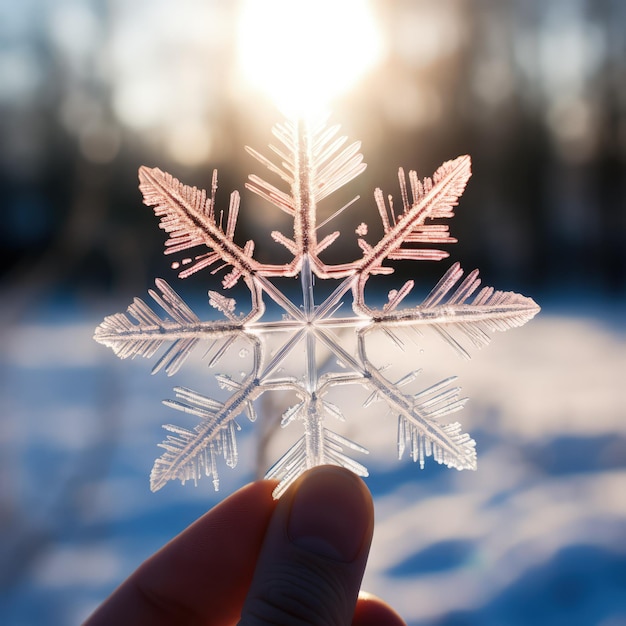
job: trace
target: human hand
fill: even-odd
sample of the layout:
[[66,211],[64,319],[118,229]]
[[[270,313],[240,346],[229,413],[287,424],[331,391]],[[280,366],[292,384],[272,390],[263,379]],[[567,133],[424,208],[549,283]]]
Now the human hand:
[[372,596],[358,595],[373,532],[373,507],[371,497],[363,481],[349,471],[334,466],[323,466],[305,472],[278,501],[272,499],[273,481],[259,481],[242,488],[208,512],[140,566],[93,614],[83,626],[139,625],[162,626],[228,626],[238,623],[244,626],[282,625],[359,626],[401,626],[405,623],[387,604]]

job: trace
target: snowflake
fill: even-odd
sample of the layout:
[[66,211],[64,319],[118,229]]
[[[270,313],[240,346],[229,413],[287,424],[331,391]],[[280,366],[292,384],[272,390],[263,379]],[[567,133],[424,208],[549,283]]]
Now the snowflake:
[[[220,454],[231,468],[237,464],[236,419],[244,412],[251,422],[256,419],[255,400],[269,392],[289,390],[297,400],[282,414],[282,427],[300,422],[304,434],[266,474],[281,481],[274,494],[277,498],[303,471],[319,464],[336,464],[366,476],[366,468],[350,456],[368,450],[330,429],[329,419],[344,419],[342,410],[328,398],[332,388],[355,385],[367,388],[365,406],[378,400],[397,416],[397,445],[400,458],[405,451],[423,467],[426,456],[456,469],[476,469],[475,443],[457,422],[447,423],[445,418],[463,408],[464,402],[450,377],[413,394],[402,389],[416,378],[416,370],[392,382],[368,352],[368,339],[378,330],[402,346],[398,333],[427,326],[466,357],[468,344],[479,348],[489,342],[491,333],[523,325],[540,310],[531,298],[480,286],[477,270],[464,277],[459,263],[452,265],[421,303],[411,308],[398,308],[414,286],[413,280],[389,292],[387,302],[379,310],[366,304],[365,287],[372,276],[394,273],[389,260],[438,261],[449,255],[435,246],[454,243],[446,224],[470,176],[470,159],[466,155],[444,163],[431,178],[420,181],[414,171],[399,170],[400,211],[379,188],[373,193],[384,233],[374,246],[363,239],[368,229],[363,223],[356,230],[362,256],[349,263],[326,265],[319,255],[333,244],[341,233],[335,231],[318,241],[317,204],[365,170],[358,142],[348,145],[335,126],[286,121],[272,130],[281,146],[270,146],[277,163],[247,147],[248,152],[290,187],[287,192],[252,174],[245,187],[293,218],[293,234],[272,233],[273,240],[288,250],[290,263],[269,265],[255,259],[252,239],[241,246],[234,240],[240,201],[239,192],[232,192],[227,214],[216,212],[217,173],[213,173],[211,193],[187,186],[157,168],[140,167],[139,178],[145,204],[153,208],[168,236],[165,254],[178,254],[193,248],[197,254],[174,264],[181,279],[212,267],[211,274],[226,268],[221,291],[209,291],[209,303],[224,316],[220,321],[202,321],[164,279],[148,294],[165,313],[160,315],[137,297],[126,312],[106,317],[96,331],[95,340],[112,348],[119,357],[153,357],[162,346],[167,346],[152,370],[174,375],[201,342],[214,341],[210,367],[243,341],[251,358],[250,369],[238,377],[217,373],[216,382],[230,394],[224,403],[187,387],[175,387],[176,399],[164,401],[167,406],[200,419],[193,429],[165,424],[168,433],[151,473],[151,490],[158,490],[172,479],[197,481],[203,473],[212,478],[216,491],[219,485],[217,462]],[[251,312],[237,315],[235,300],[223,294],[242,280],[251,294]],[[299,276],[302,290],[301,307],[279,287],[280,278]],[[337,371],[321,371],[316,354],[321,348],[329,352],[340,365]],[[315,281],[337,281],[336,288],[317,305],[315,301]],[[264,298],[282,308],[282,319],[266,319]],[[352,315],[340,316],[336,313],[348,293],[352,300]],[[292,354],[300,356],[301,371],[288,362]],[[341,338],[351,330],[352,350]]]

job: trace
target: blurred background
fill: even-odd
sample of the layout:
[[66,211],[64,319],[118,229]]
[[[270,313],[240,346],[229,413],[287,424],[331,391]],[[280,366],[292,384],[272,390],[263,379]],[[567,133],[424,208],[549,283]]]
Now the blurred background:
[[[411,625],[626,625],[626,411],[623,395],[626,365],[626,6],[621,0],[381,0],[371,3],[382,41],[381,61],[333,105],[332,118],[351,139],[360,139],[368,169],[349,188],[362,199],[336,221],[352,242],[354,223],[375,223],[374,187],[396,194],[399,165],[429,176],[442,161],[468,152],[475,172],[450,227],[460,243],[449,252],[468,269],[479,266],[485,283],[531,295],[544,309],[526,328],[503,335],[466,365],[443,348],[424,363],[434,376],[456,374],[471,401],[461,419],[479,446],[479,472],[457,473],[431,464],[424,470],[394,459],[395,425],[390,417],[348,427],[372,451],[367,463],[379,521],[365,588],[392,601]],[[208,480],[196,489],[173,484],[152,496],[147,477],[163,436],[159,425],[173,418],[159,401],[171,393],[171,380],[149,376],[146,362],[121,362],[91,339],[96,324],[151,288],[155,276],[177,281],[162,251],[164,238],[151,211],[142,205],[135,174],[140,165],[158,166],[189,184],[208,188],[213,168],[220,170],[218,198],[225,205],[233,188],[243,192],[237,239],[255,238],[259,258],[269,259],[277,248],[265,235],[289,223],[243,189],[248,174],[264,172],[242,149],[247,144],[263,152],[279,114],[272,103],[244,81],[237,63],[237,24],[241,4],[214,0],[54,0],[0,0],[0,532],[0,616],[10,625],[79,623],[147,556],[221,498],[256,475],[254,427],[244,427],[240,468],[223,471],[221,493],[214,494]],[[408,263],[397,274],[415,276],[426,290],[448,265]],[[206,275],[179,288],[191,300],[205,306]],[[207,372],[184,372],[186,386],[201,388]],[[324,209],[330,213],[342,203],[331,197]]]

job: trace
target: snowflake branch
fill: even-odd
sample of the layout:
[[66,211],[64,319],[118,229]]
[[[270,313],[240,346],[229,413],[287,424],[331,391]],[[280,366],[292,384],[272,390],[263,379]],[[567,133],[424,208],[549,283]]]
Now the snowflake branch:
[[[360,153],[360,142],[353,143],[344,148],[347,137],[336,137],[339,125],[326,129],[323,124],[312,126],[302,121],[275,125],[273,133],[287,149],[287,155],[272,146],[273,151],[283,160],[280,166],[254,150],[247,148],[249,153],[272,172],[278,175],[291,186],[289,195],[256,175],[250,175],[246,188],[294,217],[293,240],[279,232],[272,233],[272,237],[287,248],[294,256],[294,262],[289,266],[288,275],[296,275],[304,257],[309,255],[314,273],[322,278],[327,274],[327,268],[318,258],[319,253],[331,245],[340,233],[331,233],[320,243],[317,239],[317,203],[347,183],[362,172],[366,166]],[[258,270],[265,276],[280,274],[287,275],[284,268],[279,269],[273,266],[264,266]]]
[[412,457],[423,468],[426,456],[432,456],[439,463],[459,469],[476,469],[476,459],[475,442],[466,434],[460,433],[460,425],[456,423],[443,425],[439,423],[439,419],[462,409],[467,399],[458,399],[459,388],[450,388],[449,385],[455,378],[446,379],[412,396],[406,395],[399,390],[404,381],[394,384],[387,380],[369,360],[366,353],[365,338],[370,329],[364,329],[358,333],[358,350],[368,384],[377,398],[385,401],[392,411],[398,415],[398,450],[400,458],[408,445]]
[[212,252],[196,256],[193,263],[179,274],[182,279],[219,261],[232,267],[236,277],[234,283],[239,276],[250,277],[257,270],[257,263],[252,257],[254,246],[253,241],[248,241],[244,248],[239,247],[233,240],[239,207],[239,195],[236,191],[232,193],[226,230],[216,221],[215,208],[215,192],[217,184],[216,172],[214,172],[211,198],[207,197],[206,191],[185,185],[169,174],[163,172],[159,169],[142,166],[139,170],[140,188],[144,196],[144,203],[153,208],[156,216],[160,218],[160,227],[171,236],[166,242],[165,254],[170,254],[204,245]]
[[247,321],[262,313],[257,304],[249,316],[237,320],[202,322],[175,291],[162,279],[156,279],[155,283],[160,292],[149,290],[150,297],[173,319],[161,319],[141,298],[136,298],[128,308],[126,314],[122,313],[107,316],[96,329],[94,339],[99,343],[111,348],[117,356],[123,359],[138,357],[152,358],[162,346],[170,343],[169,347],[153,368],[153,374],[162,369],[170,376],[178,371],[199,341],[221,339],[242,334]]
[[390,195],[389,199],[391,220],[381,190],[376,190],[375,197],[383,225],[384,235],[375,246],[371,246],[361,237],[358,242],[364,253],[362,259],[349,264],[335,266],[329,270],[329,276],[340,277],[355,273],[359,275],[360,292],[371,274],[392,273],[393,269],[382,265],[385,260],[439,260],[447,257],[448,253],[442,250],[408,248],[405,244],[426,243],[453,243],[457,241],[449,236],[447,226],[439,224],[427,224],[425,220],[432,219],[449,218],[453,216],[453,207],[458,204],[458,199],[464,190],[471,173],[471,162],[469,156],[461,156],[440,166],[431,179],[427,178],[421,183],[414,171],[409,172],[411,199],[409,196],[403,170],[399,169],[399,176],[403,209],[403,213],[396,217]]
[[288,410],[283,418],[283,426],[296,419],[304,421],[304,434],[266,473],[265,479],[277,479],[281,481],[272,494],[274,498],[279,498],[297,478],[306,470],[319,465],[337,465],[348,469],[361,476],[368,476],[367,469],[344,452],[344,447],[367,455],[367,449],[336,433],[324,426],[322,417],[325,412],[337,417],[336,408],[319,398],[308,395],[304,401]]
[[151,491],[158,491],[170,480],[177,479],[184,483],[188,480],[198,481],[202,474],[213,478],[214,489],[218,490],[219,484],[216,462],[216,456],[222,453],[228,466],[235,467],[238,459],[235,432],[239,428],[234,419],[245,411],[252,422],[257,418],[252,402],[265,390],[259,383],[258,375],[261,367],[262,352],[259,340],[254,338],[253,366],[250,374],[240,383],[222,376],[222,382],[234,393],[223,403],[219,402],[190,389],[179,387],[175,388],[177,400],[165,400],[165,405],[180,411],[194,415],[202,420],[192,431],[171,424],[163,427],[171,433],[160,446],[165,449],[165,453],[155,461],[150,478]]
[[216,377],[218,383],[233,394],[224,402],[219,402],[191,389],[180,387],[174,389],[177,399],[164,401],[165,406],[198,417],[203,421],[191,431],[171,424],[163,427],[171,433],[161,445],[166,451],[155,463],[151,475],[151,490],[156,491],[162,488],[168,481],[177,479],[184,483],[188,480],[198,481],[203,474],[212,478],[215,491],[220,487],[217,466],[217,456],[222,454],[229,468],[235,467],[238,459],[235,432],[240,429],[234,420],[244,411],[252,423],[257,417],[253,402],[263,393],[281,390],[295,391],[299,396],[305,396],[306,392],[295,378],[268,379],[287,353],[301,340],[302,336],[289,340],[282,349],[282,353],[263,366],[263,352],[260,340],[254,338],[253,366],[250,373],[242,383],[220,373]]
[[355,295],[354,308],[371,319],[371,327],[386,329],[404,326],[414,327],[425,325],[434,330],[464,358],[469,358],[469,352],[457,338],[468,341],[473,347],[480,348],[490,343],[493,334],[524,325],[540,311],[539,307],[532,299],[516,293],[497,291],[490,287],[483,287],[470,302],[470,299],[481,285],[477,270],[472,271],[462,282],[463,272],[459,263],[454,263],[430,293],[419,306],[398,311],[396,307],[399,302],[398,296],[406,296],[407,285],[399,292],[392,292],[389,302],[384,306],[382,311],[374,310],[366,306],[358,291]]

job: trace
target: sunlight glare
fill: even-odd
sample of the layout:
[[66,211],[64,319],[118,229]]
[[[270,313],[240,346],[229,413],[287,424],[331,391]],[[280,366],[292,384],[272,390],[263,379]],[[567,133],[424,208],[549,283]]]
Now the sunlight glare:
[[367,0],[269,0],[262,2],[255,0],[243,0],[238,31],[238,48],[239,64],[247,81],[270,97],[282,112],[289,116],[308,116],[324,111],[332,100],[358,81],[382,56],[381,37]]

